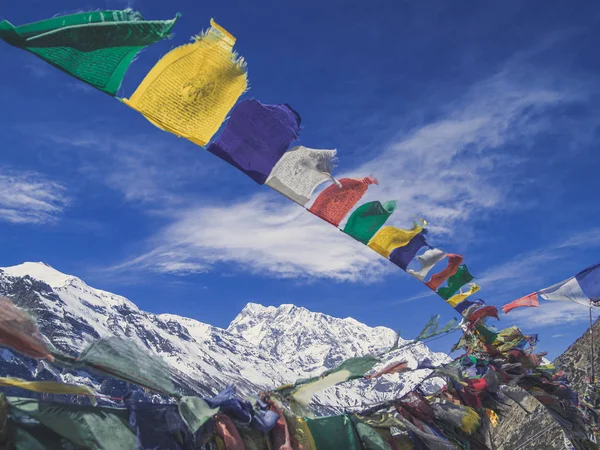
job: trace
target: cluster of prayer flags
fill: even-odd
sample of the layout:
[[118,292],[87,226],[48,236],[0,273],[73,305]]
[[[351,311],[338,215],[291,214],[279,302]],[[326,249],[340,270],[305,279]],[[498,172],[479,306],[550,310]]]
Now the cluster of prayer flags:
[[502,307],[505,314],[516,308],[521,307],[539,307],[539,298],[550,301],[571,301],[586,306],[597,306],[600,302],[600,263],[589,267],[564,281],[525,296],[507,304]]

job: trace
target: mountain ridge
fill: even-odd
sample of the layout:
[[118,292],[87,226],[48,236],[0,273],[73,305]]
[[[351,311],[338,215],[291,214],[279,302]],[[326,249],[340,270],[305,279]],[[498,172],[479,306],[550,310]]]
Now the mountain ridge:
[[[27,262],[16,266],[0,268],[0,294],[11,298],[17,305],[30,311],[36,318],[42,332],[59,350],[76,355],[86,344],[101,337],[116,335],[130,339],[166,361],[179,376],[180,388],[188,388],[198,395],[213,395],[228,384],[235,384],[242,394],[252,394],[323,372],[351,357],[381,352],[393,346],[397,334],[387,327],[370,327],[351,318],[340,319],[286,303],[277,307],[248,303],[225,330],[193,319],[167,313],[155,314],[143,311],[127,298],[88,286],[81,278],[65,274],[44,263]],[[385,376],[373,381],[358,380],[326,390],[316,396],[316,402],[329,408],[330,413],[348,406],[359,406],[387,399],[412,389],[429,374],[429,370],[417,370],[406,374]],[[413,368],[422,358],[430,358],[435,364],[449,361],[448,355],[432,352],[421,342],[390,353],[382,364],[406,359]],[[10,352],[1,360],[3,373],[28,378],[41,376],[35,363]],[[102,392],[103,381],[87,373],[84,383],[98,388]],[[433,389],[440,386],[441,380],[427,380],[425,385]],[[42,376],[57,377],[44,362]],[[59,372],[58,376],[73,376]],[[401,345],[410,342],[400,339]]]

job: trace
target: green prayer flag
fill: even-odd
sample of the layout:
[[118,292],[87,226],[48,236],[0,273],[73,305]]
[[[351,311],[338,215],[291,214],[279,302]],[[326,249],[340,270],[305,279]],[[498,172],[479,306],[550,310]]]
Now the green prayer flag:
[[363,204],[354,211],[348,220],[343,231],[350,236],[366,245],[375,234],[384,224],[389,217],[396,209],[396,201],[389,201],[382,205],[379,201],[374,201]]
[[128,413],[126,409],[118,408],[96,407],[80,405],[49,402],[43,402],[31,399],[9,397],[7,399],[13,414],[25,415],[35,419],[43,425],[78,446],[96,450],[133,449],[137,447],[135,434],[128,426]]
[[379,433],[370,426],[364,423],[363,423],[354,416],[353,415],[352,420],[365,450],[390,450],[391,448],[389,444],[383,439]]
[[96,11],[66,15],[15,27],[7,21],[0,21],[0,38],[9,44],[32,53],[61,70],[85,82],[110,95],[114,96],[119,88],[126,72],[135,57],[144,47],[166,38],[179,16],[171,20],[147,21],[137,12],[128,9],[121,11]]
[[456,318],[453,318],[437,333],[440,334],[446,333],[452,330],[456,325],[458,321]]
[[420,341],[428,338],[436,334],[438,329],[438,322],[441,315],[432,315],[430,319],[426,325],[415,339],[416,341]]
[[181,398],[179,405],[179,412],[182,418],[192,433],[196,433],[204,423],[214,415],[219,412],[219,408],[212,408],[202,399],[198,397],[185,396]]
[[164,360],[135,345],[132,341],[126,340],[116,336],[106,338],[95,341],[81,353],[76,362],[113,377],[165,394],[174,394],[175,388],[171,376],[171,369]]
[[317,450],[333,449],[356,450],[362,450],[359,438],[348,415],[339,415],[341,416],[322,417],[311,419],[307,418],[306,421],[315,443]]
[[447,287],[440,287],[436,292],[445,300],[447,300],[453,296],[460,288],[474,279],[475,277],[470,274],[466,265],[461,264],[455,274],[448,278]]

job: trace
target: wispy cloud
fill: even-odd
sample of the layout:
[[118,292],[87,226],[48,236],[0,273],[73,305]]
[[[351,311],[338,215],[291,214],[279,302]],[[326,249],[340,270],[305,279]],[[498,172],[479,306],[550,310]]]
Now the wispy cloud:
[[35,172],[19,172],[0,167],[0,220],[7,222],[22,224],[41,224],[55,221],[69,203],[69,199],[63,186]]
[[220,206],[190,208],[183,211],[174,222],[151,240],[152,250],[112,269],[139,268],[179,274],[207,271],[220,262],[235,262],[241,270],[288,278],[306,277],[310,276],[339,280],[368,281],[390,269],[389,265],[369,249],[352,242],[350,238],[297,206],[272,202],[273,197],[261,195],[242,202]]

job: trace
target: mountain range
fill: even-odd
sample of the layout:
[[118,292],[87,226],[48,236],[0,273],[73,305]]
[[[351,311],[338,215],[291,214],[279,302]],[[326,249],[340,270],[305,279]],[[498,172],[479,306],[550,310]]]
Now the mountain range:
[[[234,384],[242,395],[250,395],[304,378],[317,375],[352,357],[379,353],[393,346],[397,338],[395,331],[385,327],[370,327],[351,318],[336,318],[289,304],[267,307],[254,303],[248,303],[225,330],[193,319],[170,314],[156,314],[143,311],[125,297],[91,287],[75,276],[64,274],[44,263],[27,262],[16,266],[0,268],[0,295],[7,297],[34,316],[43,335],[60,351],[76,356],[89,343],[102,337],[117,336],[125,337],[167,363],[171,368],[176,386],[180,391],[205,396],[214,395],[229,384]],[[415,370],[404,374],[387,375],[373,380],[356,380],[321,392],[314,399],[317,410],[326,413],[340,412],[347,407],[359,408],[376,402],[398,397],[421,383],[424,390],[435,389],[443,382],[439,379],[429,379],[422,383],[430,370]],[[5,349],[0,352],[0,373],[4,376],[17,376],[28,379],[52,379],[89,385],[104,395],[121,396],[133,387],[117,381],[82,372],[72,373],[62,371],[45,362],[40,363]],[[427,357],[436,365],[449,361],[448,355],[433,352],[422,343],[400,339],[398,349],[388,353],[381,366],[404,359],[412,368]]]

